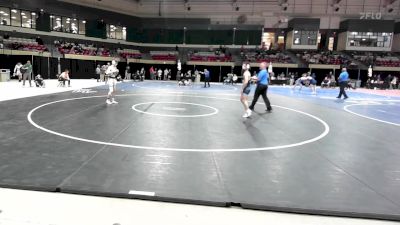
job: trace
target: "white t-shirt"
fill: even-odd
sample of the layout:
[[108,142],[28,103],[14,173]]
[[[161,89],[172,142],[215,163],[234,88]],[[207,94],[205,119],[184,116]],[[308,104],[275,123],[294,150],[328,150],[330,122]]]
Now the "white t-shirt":
[[60,74],[60,78],[61,77],[64,79],[69,79],[69,74],[65,72],[63,72]]
[[108,67],[106,71],[106,73],[108,76],[115,77],[117,76],[119,71],[116,66],[112,65]]

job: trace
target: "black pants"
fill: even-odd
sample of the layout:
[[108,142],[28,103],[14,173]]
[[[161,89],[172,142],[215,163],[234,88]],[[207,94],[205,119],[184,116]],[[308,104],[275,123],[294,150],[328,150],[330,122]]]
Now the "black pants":
[[341,98],[342,96],[343,94],[345,98],[348,98],[347,93],[346,95],[345,88],[347,87],[348,83],[347,81],[342,81],[344,82],[339,82],[340,90],[340,94],[339,92],[338,98]]
[[58,79],[63,82],[63,86],[65,86],[65,81],[68,81],[68,86],[70,86],[70,79],[68,79],[68,80],[61,77]]
[[210,87],[210,81],[209,83],[210,79],[211,78],[206,77],[205,79],[204,86],[205,88],[208,83],[208,87]]
[[262,96],[266,106],[267,110],[271,110],[272,108],[269,100],[267,96],[268,85],[258,84],[256,88],[252,103],[250,107],[248,108],[253,109],[254,109],[254,107],[257,102],[260,95]]

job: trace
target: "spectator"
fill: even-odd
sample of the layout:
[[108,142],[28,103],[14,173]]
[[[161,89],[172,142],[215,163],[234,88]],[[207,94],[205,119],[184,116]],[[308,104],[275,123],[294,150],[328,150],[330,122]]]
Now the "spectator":
[[65,82],[68,81],[68,87],[71,87],[70,82],[69,70],[67,69],[62,73],[61,73],[59,77],[59,81],[62,81],[63,83],[64,88],[65,86]]

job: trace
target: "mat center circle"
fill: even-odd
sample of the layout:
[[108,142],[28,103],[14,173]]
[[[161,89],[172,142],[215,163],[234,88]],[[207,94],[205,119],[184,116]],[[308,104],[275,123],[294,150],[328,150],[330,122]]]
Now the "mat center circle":
[[153,116],[172,117],[187,118],[202,117],[211,116],[216,114],[220,111],[218,109],[210,106],[201,104],[186,102],[142,102],[144,103],[139,103],[132,106],[132,108],[135,112],[139,113]]

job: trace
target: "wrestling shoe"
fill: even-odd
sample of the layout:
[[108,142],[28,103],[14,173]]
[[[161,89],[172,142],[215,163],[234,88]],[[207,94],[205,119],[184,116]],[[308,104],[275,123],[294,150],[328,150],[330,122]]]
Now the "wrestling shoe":
[[113,99],[111,102],[113,104],[118,104],[118,102]]
[[113,103],[108,99],[107,98],[106,103],[110,105],[111,104]]
[[248,117],[250,117],[252,113],[252,112],[249,108],[246,113],[247,113]]

